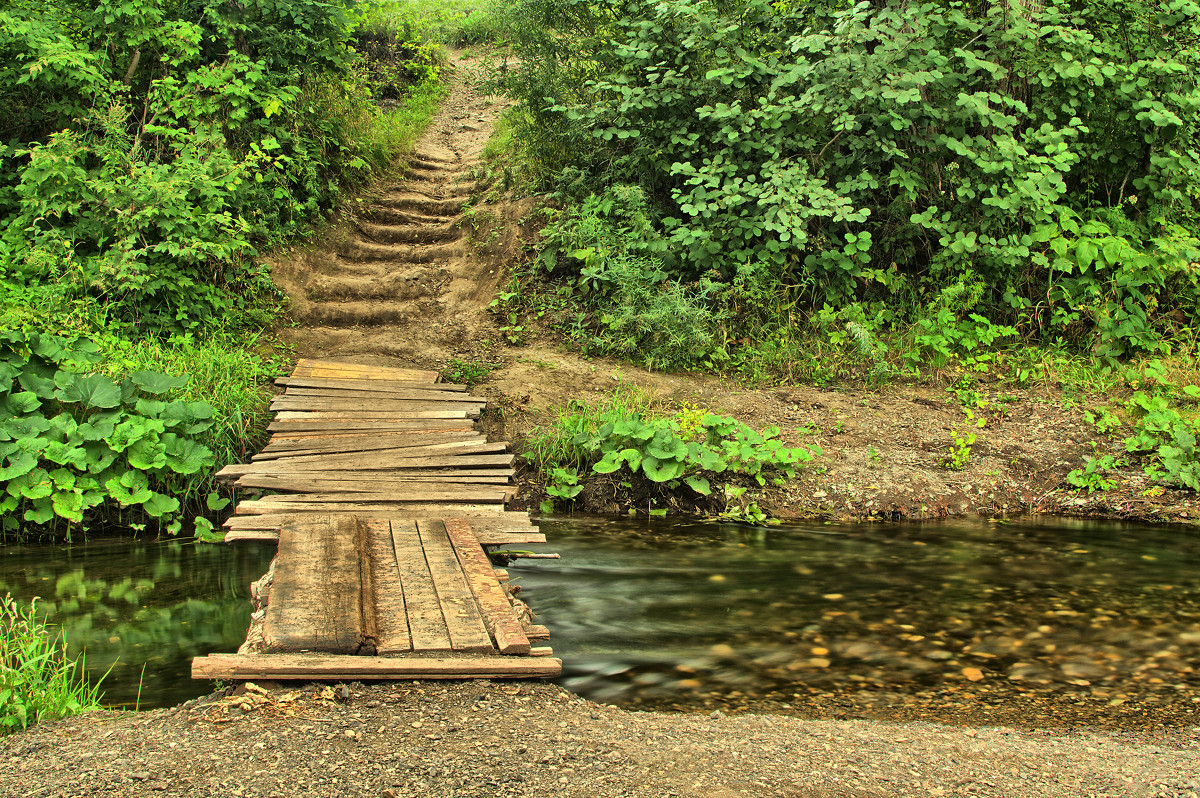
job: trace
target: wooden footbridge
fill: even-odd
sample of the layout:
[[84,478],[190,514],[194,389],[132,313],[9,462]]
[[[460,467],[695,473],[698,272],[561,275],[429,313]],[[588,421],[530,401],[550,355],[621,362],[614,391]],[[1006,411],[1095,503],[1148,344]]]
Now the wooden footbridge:
[[193,679],[291,679],[526,678],[558,675],[562,665],[542,643],[549,635],[510,588],[506,570],[494,568],[485,548],[545,541],[525,514],[505,512],[513,461],[505,443],[489,443],[473,426],[486,401],[466,394],[465,387],[441,382],[436,372],[301,359],[290,377],[278,380],[287,390],[274,400],[271,442],[248,464],[229,466],[217,475],[238,487],[278,492],[238,503],[227,525],[226,540],[278,540],[278,552],[266,575],[251,586],[254,611],[247,639],[236,654],[214,654],[192,660]]

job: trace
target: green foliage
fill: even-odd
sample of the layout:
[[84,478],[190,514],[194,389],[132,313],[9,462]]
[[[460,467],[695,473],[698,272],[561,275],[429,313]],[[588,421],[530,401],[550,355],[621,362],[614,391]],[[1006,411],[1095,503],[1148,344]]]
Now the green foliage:
[[1115,466],[1119,464],[1113,455],[1103,455],[1096,457],[1087,457],[1084,468],[1073,470],[1067,474],[1066,482],[1078,488],[1085,489],[1090,493],[1097,491],[1107,491],[1116,485],[1115,480],[1111,479],[1106,476]]
[[542,512],[547,513],[553,512],[555,507],[555,499],[571,502],[582,491],[584,486],[580,483],[578,473],[574,470],[554,466],[551,470],[551,478],[546,487],[546,492],[551,498],[541,504],[540,508]]
[[569,332],[586,350],[617,355],[653,368],[680,369],[712,361],[717,354],[716,333],[722,315],[712,309],[721,287],[706,278],[686,283],[672,278],[664,265],[669,243],[650,224],[645,196],[637,186],[618,186],[600,195],[594,195],[559,215],[543,231],[544,242],[536,262],[548,273],[565,282],[583,316]]
[[677,417],[646,416],[617,401],[598,413],[581,408],[561,416],[557,431],[532,438],[525,454],[551,473],[549,495],[572,499],[581,489],[576,480],[580,468],[589,468],[595,474],[609,474],[625,471],[673,489],[685,484],[697,494],[708,496],[713,490],[711,479],[721,474],[750,476],[761,486],[769,479],[776,485],[795,476],[796,471],[822,452],[819,447],[788,448],[778,439],[779,429],[772,427],[759,432],[730,417],[707,413],[698,419],[695,408],[686,407]]
[[[1165,483],[1200,491],[1200,450],[1197,446],[1197,438],[1200,434],[1200,418],[1185,420],[1164,395],[1152,395],[1138,390],[1129,403],[1129,409],[1141,415],[1134,428],[1134,435],[1124,440],[1126,451],[1140,454],[1148,460],[1144,469],[1147,476]],[[1200,388],[1188,386],[1183,390],[1190,396],[1200,396]]]
[[[730,324],[793,305],[841,308],[854,301],[897,303],[882,324],[918,323],[908,363],[941,366],[953,358],[988,369],[987,351],[1018,333],[1062,341],[1112,361],[1163,349],[1162,338],[1198,321],[1200,246],[1194,233],[1200,178],[1200,7],[1192,0],[1170,2],[1055,0],[1034,7],[956,2],[774,3],[767,0],[633,0],[613,6],[572,0],[522,0],[506,13],[519,59],[496,76],[496,84],[523,105],[512,118],[550,186],[572,200],[625,184],[640,186],[647,198],[648,240],[669,245],[639,271],[686,285],[703,278],[728,286],[720,301],[737,311]],[[611,256],[597,249],[587,268],[604,276]],[[777,346],[764,334],[755,344]]]
[[213,425],[214,409],[205,402],[158,398],[186,384],[186,379],[148,371],[135,371],[119,383],[104,375],[85,371],[100,361],[97,345],[85,339],[15,331],[0,332],[0,479],[4,492],[0,500],[5,534],[25,524],[37,528],[60,518],[70,526],[83,523],[91,510],[109,500],[122,507],[134,507],[172,533],[178,532],[180,502],[172,494],[182,478],[213,467],[214,452],[194,439]]
[[492,365],[488,365],[476,360],[465,360],[458,358],[452,358],[447,361],[446,367],[441,372],[443,377],[449,382],[461,384],[471,388],[486,380],[488,376],[496,367]]
[[44,4],[14,3],[0,11],[0,126],[7,144],[0,148],[0,279],[17,286],[61,285],[66,296],[103,303],[110,322],[155,333],[191,330],[268,289],[264,271],[253,263],[257,245],[298,233],[332,206],[343,186],[364,180],[372,169],[387,168],[422,118],[393,109],[384,113],[369,102],[371,96],[401,101],[411,90],[425,100],[436,94],[439,69],[433,47],[409,28],[363,26],[345,0],[290,0],[214,6],[104,0],[92,7],[54,0]]
[[976,418],[972,409],[964,407],[965,425],[962,430],[953,429],[951,433],[953,444],[949,449],[948,454],[942,461],[942,465],[949,470],[962,471],[970,461],[971,448],[977,441],[977,436],[974,430],[983,428],[986,424],[986,417]]
[[68,659],[62,634],[52,635],[45,623],[37,617],[36,600],[27,607],[18,604],[7,594],[0,615],[0,735],[16,732],[40,721],[64,717],[100,708],[100,684],[89,685],[84,670],[84,659]]

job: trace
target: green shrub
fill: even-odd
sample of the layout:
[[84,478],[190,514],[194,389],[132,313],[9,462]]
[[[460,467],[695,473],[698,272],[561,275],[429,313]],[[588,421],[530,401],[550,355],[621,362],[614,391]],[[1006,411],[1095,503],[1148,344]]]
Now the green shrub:
[[1195,2],[1052,0],[1034,7],[956,2],[804,3],[637,0],[612,6],[572,0],[523,0],[508,13],[519,58],[496,83],[523,104],[518,133],[559,189],[576,198],[622,182],[642,186],[650,202],[650,222],[674,256],[662,259],[671,279],[686,283],[704,276],[763,297],[782,285],[810,309],[894,298],[897,291],[913,291],[927,307],[946,286],[977,282],[985,289],[950,320],[939,310],[928,317],[913,357],[971,356],[979,335],[1009,338],[1009,327],[1116,359],[1156,350],[1177,325],[1200,323],[1200,248],[1195,233],[1200,182],[1200,10]]
[[89,685],[85,672],[83,659],[73,660],[67,656],[65,642],[61,634],[52,635],[45,623],[37,617],[36,605],[21,606],[7,594],[0,615],[0,734],[7,734],[24,729],[40,721],[68,716],[100,708],[100,684]]

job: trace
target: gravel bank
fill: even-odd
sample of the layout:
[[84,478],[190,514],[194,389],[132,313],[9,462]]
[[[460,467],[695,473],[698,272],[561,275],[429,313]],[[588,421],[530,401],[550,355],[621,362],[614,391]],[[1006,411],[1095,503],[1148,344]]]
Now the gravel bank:
[[1200,795],[1200,728],[1177,729],[1154,738],[1082,731],[1022,732],[999,728],[956,728],[926,724],[801,720],[779,715],[713,716],[630,712],[585,701],[554,685],[480,682],[408,683],[243,691],[242,695],[201,699],[175,708],[143,713],[98,713],[36,728],[0,741],[0,795],[33,798],[56,796],[369,796],[373,798],[498,796],[679,797],[787,796],[791,798],[866,796],[1072,796],[1191,797]]

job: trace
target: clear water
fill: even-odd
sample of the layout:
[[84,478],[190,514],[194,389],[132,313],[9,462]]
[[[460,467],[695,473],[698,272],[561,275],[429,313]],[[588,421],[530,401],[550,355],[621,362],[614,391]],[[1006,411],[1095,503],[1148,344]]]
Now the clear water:
[[817,695],[876,693],[892,695],[971,693],[998,702],[1013,693],[1083,694],[1106,705],[1140,695],[1154,701],[1200,700],[1200,536],[1192,529],[1034,519],[997,523],[975,521],[931,524],[798,524],[764,530],[708,524],[657,524],[574,520],[542,525],[561,562],[513,567],[524,597],[551,630],[551,642],[565,665],[564,685],[593,699],[612,703],[669,706],[738,705],[764,699],[777,705]]
[[196,545],[175,541],[105,539],[83,544],[0,546],[0,594],[7,592],[22,602],[38,597],[38,606],[48,620],[63,627],[72,655],[85,650],[87,670],[94,680],[107,672],[103,685],[106,705],[150,708],[171,705],[211,691],[211,683],[190,680],[190,658],[218,651],[235,651],[245,638],[250,616],[249,584],[265,572],[276,546],[246,542],[235,545]]
[[[1036,692],[1118,702],[1134,696],[1157,702],[1200,698],[1200,534],[1181,528],[1041,520],[923,524],[799,524],[762,530],[718,524],[568,518],[542,523],[550,542],[537,549],[561,553],[561,561],[519,561],[509,569],[525,600],[551,630],[551,644],[564,662],[563,684],[595,700],[628,705],[693,707],[758,702],[783,706],[813,695],[947,693],[966,690],[997,703],[1012,694]],[[74,650],[86,648],[88,669],[96,675],[112,669],[104,685],[109,704],[146,707],[170,705],[208,691],[212,685],[189,679],[190,658],[216,651],[234,651],[244,638],[249,616],[249,584],[265,572],[275,546],[249,543],[199,547],[176,542],[106,540],[77,546],[0,546],[0,589],[24,600],[38,595],[51,620],[62,624]]]

